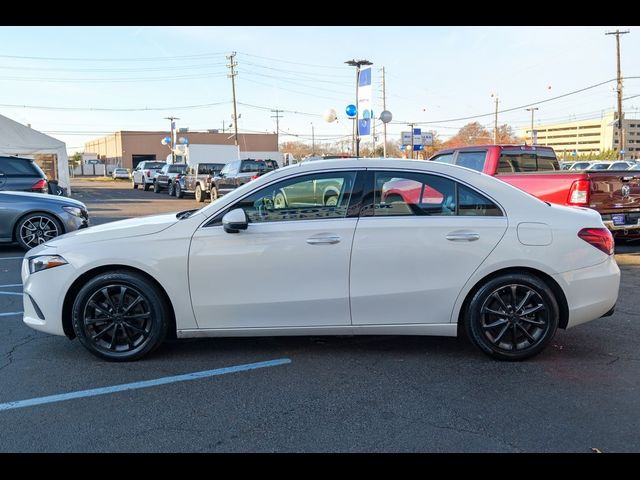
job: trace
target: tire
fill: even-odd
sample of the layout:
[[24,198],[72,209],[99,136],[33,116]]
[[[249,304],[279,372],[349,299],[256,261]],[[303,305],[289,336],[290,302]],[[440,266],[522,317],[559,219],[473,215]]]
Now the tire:
[[324,205],[327,206],[336,206],[338,205],[338,201],[339,195],[334,192],[330,192],[325,195],[324,201]]
[[553,292],[546,283],[537,277],[526,273],[504,274],[489,280],[477,290],[471,299],[464,321],[466,333],[473,343],[486,354],[498,360],[520,361],[536,355],[546,347],[555,335],[559,321],[559,307]]
[[210,193],[211,202],[212,202],[218,199],[219,197],[218,191],[216,187],[212,185]]
[[158,182],[156,181],[154,181],[153,188],[154,193],[160,194],[159,193],[161,192],[161,188]]
[[280,192],[276,193],[273,199],[274,208],[276,209],[287,208],[288,206],[287,200],[285,195],[282,191],[278,191]]
[[72,321],[74,332],[84,347],[97,357],[111,361],[131,361],[140,359],[160,346],[166,337],[169,323],[169,310],[162,296],[155,285],[139,274],[126,271],[113,271],[99,274],[87,282],[77,294],[72,307]]
[[175,196],[178,198],[182,198],[184,197],[184,193],[179,182],[178,181],[175,185]]
[[200,203],[204,202],[206,195],[199,184],[196,185],[195,194],[195,200]]
[[59,220],[50,214],[36,212],[25,216],[17,223],[14,232],[14,237],[17,243],[25,250],[29,250],[39,245],[64,233],[64,230]]
[[171,196],[175,196],[175,184],[174,182],[170,182],[168,185],[168,195]]
[[151,184],[145,181],[143,177],[143,184],[142,182],[143,190],[145,191],[149,191]]
[[135,181],[134,179],[132,182],[133,189],[138,189],[138,185]]

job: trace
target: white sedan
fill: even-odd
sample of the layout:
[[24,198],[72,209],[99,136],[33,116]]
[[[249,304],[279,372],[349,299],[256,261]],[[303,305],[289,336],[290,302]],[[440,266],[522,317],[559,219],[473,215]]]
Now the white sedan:
[[115,179],[121,178],[128,179],[130,178],[128,170],[124,168],[115,168],[112,173],[112,178]]
[[469,169],[436,162],[371,159],[346,159],[302,164],[275,170],[237,189],[200,210],[124,220],[77,231],[52,240],[29,251],[23,263],[24,322],[37,330],[78,339],[91,353],[108,360],[131,361],[150,353],[168,337],[379,334],[433,335],[456,336],[463,328],[480,350],[497,359],[520,360],[539,353],[549,344],[558,328],[568,328],[612,313],[618,294],[620,273],[613,255],[613,239],[596,211],[548,204],[508,184]]

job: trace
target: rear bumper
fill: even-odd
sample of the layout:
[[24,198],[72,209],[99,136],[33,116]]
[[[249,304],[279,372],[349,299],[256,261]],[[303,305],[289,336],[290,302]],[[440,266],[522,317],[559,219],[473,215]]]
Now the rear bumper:
[[640,232],[640,224],[618,225],[614,225],[612,221],[605,221],[603,220],[604,225],[610,230],[613,231],[621,231],[619,232],[633,231]]
[[614,257],[610,256],[606,261],[594,266],[553,275],[553,277],[563,289],[567,300],[569,311],[568,328],[605,316],[613,310],[617,300],[620,281],[620,271]]

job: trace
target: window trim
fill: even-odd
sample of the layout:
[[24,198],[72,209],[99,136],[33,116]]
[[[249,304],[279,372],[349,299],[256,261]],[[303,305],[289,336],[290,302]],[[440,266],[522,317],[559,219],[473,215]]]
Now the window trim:
[[[495,198],[464,181],[460,179],[441,173],[403,168],[398,169],[380,168],[369,168],[367,172],[366,184],[362,196],[362,201],[359,218],[375,218],[379,219],[388,218],[419,218],[423,219],[430,218],[503,218],[508,219],[505,209]],[[375,191],[375,172],[387,172],[391,173],[398,172],[413,173],[436,176],[453,181],[455,185],[456,203],[456,210],[455,215],[415,215],[375,216],[373,208]],[[466,187],[493,202],[500,210],[502,215],[498,216],[492,215],[474,216],[458,215],[458,183]]]

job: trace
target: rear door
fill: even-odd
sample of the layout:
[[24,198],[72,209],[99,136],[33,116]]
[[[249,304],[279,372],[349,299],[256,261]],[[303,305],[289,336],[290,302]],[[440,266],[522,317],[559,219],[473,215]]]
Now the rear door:
[[352,321],[354,325],[449,323],[455,301],[467,280],[499,242],[507,228],[507,220],[501,208],[487,196],[468,186],[447,177],[419,172],[382,170],[370,172],[363,208],[356,230],[352,252],[350,280]]

